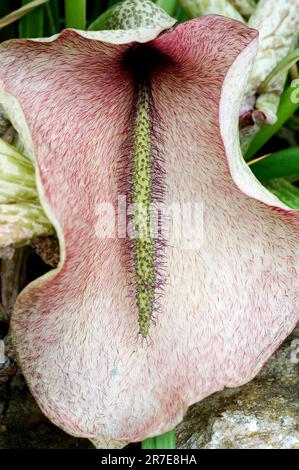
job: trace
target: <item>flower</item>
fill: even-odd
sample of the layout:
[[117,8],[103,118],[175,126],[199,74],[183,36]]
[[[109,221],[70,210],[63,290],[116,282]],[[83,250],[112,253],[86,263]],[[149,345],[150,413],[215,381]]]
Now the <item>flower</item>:
[[[66,30],[56,37],[38,40],[15,40],[2,44],[0,53],[1,105],[17,132],[27,155],[34,162],[39,199],[59,238],[61,259],[58,267],[28,285],[18,297],[12,320],[12,331],[19,361],[29,386],[43,412],[57,425],[72,435],[89,438],[98,446],[119,446],[170,430],[181,420],[188,406],[225,387],[239,386],[252,379],[298,321],[298,216],[259,183],[244,162],[239,148],[238,119],[241,100],[257,49],[257,33],[240,22],[218,16],[209,16],[186,22],[169,31],[174,21],[160,12],[158,24],[152,21],[151,2],[145,2],[147,16],[141,18],[137,29],[90,32]],[[181,238],[171,240],[147,232],[152,226],[152,207],[160,202],[166,207],[192,205],[200,209],[191,223],[187,247]],[[113,236],[104,209],[118,206],[119,195],[125,195],[132,205],[130,223],[140,236],[131,239]],[[183,230],[187,224],[187,213],[183,212]]]

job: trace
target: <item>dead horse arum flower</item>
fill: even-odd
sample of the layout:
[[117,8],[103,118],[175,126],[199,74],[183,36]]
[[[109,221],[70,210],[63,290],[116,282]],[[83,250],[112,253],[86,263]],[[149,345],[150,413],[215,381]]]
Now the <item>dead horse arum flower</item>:
[[[57,425],[72,435],[91,438],[98,447],[120,446],[174,429],[190,405],[223,388],[239,386],[251,380],[298,322],[298,214],[284,205],[261,185],[246,166],[239,149],[238,118],[241,100],[257,49],[257,33],[240,22],[218,16],[208,16],[186,22],[167,32],[175,21],[165,17],[158,27],[146,26],[135,29],[89,32],[66,30],[54,38],[38,40],[12,40],[1,45],[0,58],[1,98],[3,109],[18,133],[27,154],[35,163],[38,192],[42,206],[58,235],[61,259],[58,267],[32,283],[19,295],[12,318],[12,332],[19,362],[31,390],[43,412]],[[175,204],[200,203],[203,209],[203,235],[196,233],[191,248],[149,235],[151,205],[162,201],[167,208]],[[130,217],[131,226],[142,231],[142,236],[130,239],[105,236],[100,206],[109,203],[115,207],[121,190],[137,206]]]

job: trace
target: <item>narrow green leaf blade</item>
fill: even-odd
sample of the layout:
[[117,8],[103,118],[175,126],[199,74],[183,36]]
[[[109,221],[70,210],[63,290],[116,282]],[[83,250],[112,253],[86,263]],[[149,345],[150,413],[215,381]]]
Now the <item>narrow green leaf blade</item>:
[[60,32],[61,28],[59,12],[59,7],[58,0],[50,0],[49,3],[46,3],[45,8],[46,17],[47,21],[48,29],[50,34],[53,35]]
[[[19,25],[19,34],[20,38],[38,38],[44,36],[44,6],[40,5],[35,9],[33,10],[20,20]],[[31,0],[22,0],[22,5],[24,6],[30,4]]]
[[49,1],[50,0],[27,0],[27,1],[22,7],[18,9],[13,11],[0,19],[0,29],[1,29],[17,21],[26,15],[27,15],[35,9],[38,8]]
[[299,188],[295,186],[292,183],[282,178],[280,179],[272,180],[266,185],[267,189],[277,196],[279,199],[291,208],[295,209],[299,209]]
[[275,178],[286,177],[298,174],[299,172],[299,147],[291,147],[291,148],[281,151],[273,153],[265,158],[259,159],[251,164],[250,167],[252,171],[259,180],[264,181],[270,180]]

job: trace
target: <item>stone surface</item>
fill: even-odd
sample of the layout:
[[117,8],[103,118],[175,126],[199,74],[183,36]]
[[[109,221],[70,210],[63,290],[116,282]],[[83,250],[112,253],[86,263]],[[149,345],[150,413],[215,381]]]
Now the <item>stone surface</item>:
[[[239,389],[227,389],[222,392],[217,393],[191,408],[183,423],[178,428],[178,448],[185,448],[299,448],[299,340],[299,331],[290,337],[256,379]],[[5,383],[0,383],[0,449],[33,448],[93,448],[89,440],[72,438],[47,421],[38,408],[28,390],[22,377],[17,375]]]
[[226,448],[243,449],[295,449],[299,447],[299,332],[298,329],[284,344],[264,368],[256,379],[244,386],[236,389],[228,389],[217,393],[190,408],[188,415],[178,428],[178,447],[185,448],[228,449]]

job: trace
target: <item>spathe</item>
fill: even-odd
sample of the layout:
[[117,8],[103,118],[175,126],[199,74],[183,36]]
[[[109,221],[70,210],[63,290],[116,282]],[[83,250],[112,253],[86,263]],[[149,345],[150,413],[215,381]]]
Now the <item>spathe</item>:
[[[12,322],[14,340],[20,363],[29,386],[41,408],[52,421],[70,434],[90,438],[100,446],[120,446],[171,430],[181,419],[189,405],[226,386],[239,386],[253,377],[298,322],[298,214],[285,206],[256,180],[242,159],[238,141],[238,115],[242,96],[256,51],[257,32],[237,22],[219,16],[207,16],[181,25],[155,39],[156,33],[113,32],[83,33],[67,30],[51,41],[11,41],[1,46],[0,61],[3,107],[20,135],[28,153],[36,161],[38,190],[43,208],[56,229],[60,241],[61,259],[59,267],[31,284],[19,295]],[[124,242],[119,239],[99,239],[96,232],[99,204],[106,201],[116,203],[120,161],[134,97],[134,83],[128,69],[123,67],[122,57],[135,41],[150,40],[150,48],[170,58],[172,66],[153,69],[150,78],[151,93],[160,124],[155,144],[162,158],[165,182],[164,202],[169,205],[176,202],[201,202],[203,207],[203,243],[192,250],[166,244],[164,252],[166,263],[165,285],[160,301],[160,311],[151,327],[149,340],[138,340],[137,313],[129,297],[128,274],[123,262]]]

